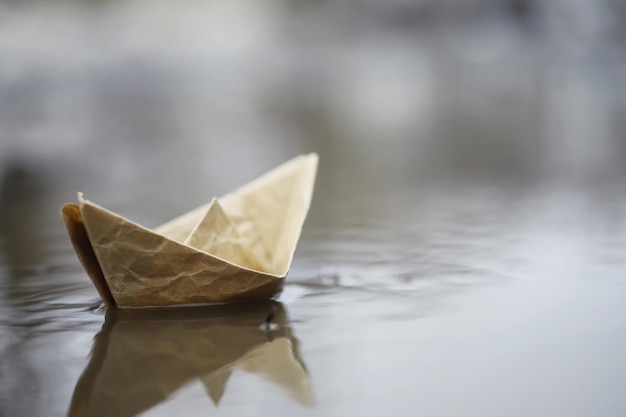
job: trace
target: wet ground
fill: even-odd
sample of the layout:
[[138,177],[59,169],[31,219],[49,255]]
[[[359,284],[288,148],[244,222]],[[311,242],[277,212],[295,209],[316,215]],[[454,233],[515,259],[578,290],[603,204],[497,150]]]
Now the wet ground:
[[[550,10],[506,17],[502,12],[476,20],[427,9],[367,7],[354,11],[343,5],[277,4],[265,7],[242,1],[170,7],[118,2],[71,3],[54,9],[33,2],[20,7],[6,3],[0,10],[0,168],[0,416],[253,415],[618,416],[625,414],[626,288],[626,76],[622,52],[593,31],[580,42],[564,40],[561,24],[548,25]],[[312,151],[320,153],[320,169],[313,203],[284,292],[277,301],[238,309],[216,308],[154,317],[105,313],[65,234],[58,208],[81,190],[91,200],[147,226],[154,226],[228,191],[293,156]],[[270,311],[275,318],[270,326],[263,323]]]

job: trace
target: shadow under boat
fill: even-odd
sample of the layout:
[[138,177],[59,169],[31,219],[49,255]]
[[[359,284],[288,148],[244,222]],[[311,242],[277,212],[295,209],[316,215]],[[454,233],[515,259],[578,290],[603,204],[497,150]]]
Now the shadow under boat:
[[88,416],[111,416],[126,417],[135,416],[163,402],[184,385],[197,378],[202,381],[211,400],[217,406],[224,394],[229,377],[236,368],[256,374],[267,381],[278,385],[295,400],[306,406],[313,406],[313,397],[307,370],[298,352],[298,342],[293,334],[284,304],[270,300],[252,304],[222,305],[208,307],[171,310],[109,310],[102,329],[95,339],[91,360],[77,382],[68,413],[69,417]]

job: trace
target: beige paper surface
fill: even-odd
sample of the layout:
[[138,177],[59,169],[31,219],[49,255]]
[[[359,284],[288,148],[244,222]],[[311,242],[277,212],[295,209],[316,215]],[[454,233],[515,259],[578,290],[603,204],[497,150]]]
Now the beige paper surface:
[[[308,154],[293,159],[235,191],[187,213],[153,230],[145,228],[79,196],[79,205],[67,204],[62,211],[74,247],[94,284],[110,291],[111,300],[103,299],[107,304],[123,307],[168,306],[229,302],[268,298],[279,292],[290,266],[312,197],[318,158],[316,154]],[[86,233],[88,241],[80,238]],[[94,262],[85,263],[84,258]]]
[[[258,375],[268,382],[280,387],[288,396],[306,406],[312,406],[314,400],[308,375],[298,353],[298,343],[293,335],[283,305],[277,302],[268,301],[247,306],[221,306],[198,310],[177,310],[177,314],[170,315],[148,312],[132,315],[137,310],[109,310],[103,329],[96,337],[91,360],[76,386],[68,415],[86,417],[108,416],[127,417],[138,415],[164,401],[183,386],[197,379],[204,384],[208,396],[216,406],[227,393],[227,383],[233,371],[237,369]],[[273,312],[275,325],[269,332],[264,329],[263,323],[269,312]]]

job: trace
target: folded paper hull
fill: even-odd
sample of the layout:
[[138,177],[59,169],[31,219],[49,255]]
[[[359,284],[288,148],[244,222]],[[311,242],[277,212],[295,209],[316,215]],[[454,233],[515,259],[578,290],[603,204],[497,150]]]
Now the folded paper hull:
[[[62,211],[73,245],[82,263],[107,306],[131,307],[164,306],[232,302],[269,298],[280,292],[291,262],[310,202],[317,164],[317,155],[305,155],[288,162],[246,186],[222,198],[223,209],[215,199],[210,205],[193,211],[155,230],[148,229],[79,197],[79,205],[67,204]],[[198,241],[202,239],[213,239],[209,243]],[[280,187],[279,193],[271,191]]]

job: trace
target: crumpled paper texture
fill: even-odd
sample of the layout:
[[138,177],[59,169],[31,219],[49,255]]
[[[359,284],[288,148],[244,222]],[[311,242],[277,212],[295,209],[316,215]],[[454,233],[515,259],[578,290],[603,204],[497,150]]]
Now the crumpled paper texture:
[[[152,231],[85,199],[79,194],[79,205],[69,204],[63,207],[62,212],[76,252],[103,299],[107,302],[106,289],[110,292],[110,303],[122,307],[168,306],[239,301],[268,298],[280,292],[285,277],[289,269],[312,197],[318,158],[316,154],[308,154],[293,159],[237,190],[183,215]],[[80,229],[80,225],[84,226],[87,243]]]
[[[102,331],[96,337],[91,360],[77,383],[70,406],[69,416],[93,417],[102,416],[130,417],[140,414],[164,401],[185,385],[194,380],[200,380],[212,402],[217,406],[225,394],[230,376],[237,369],[254,374],[279,387],[293,399],[306,406],[312,406],[314,402],[309,376],[298,352],[298,342],[294,337],[283,305],[272,300],[245,306],[220,306],[199,310],[175,310],[177,314],[167,315],[141,310],[112,310],[108,312]],[[273,327],[268,331],[263,324],[268,312],[274,313]]]

